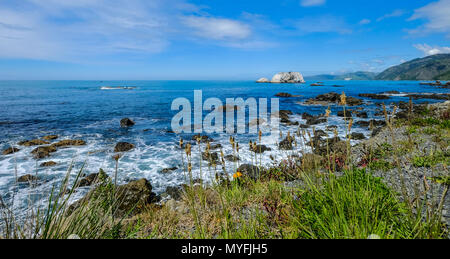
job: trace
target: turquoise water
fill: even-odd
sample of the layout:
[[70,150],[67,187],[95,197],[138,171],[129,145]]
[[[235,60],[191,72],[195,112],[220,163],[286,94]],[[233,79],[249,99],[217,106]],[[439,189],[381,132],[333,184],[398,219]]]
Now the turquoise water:
[[[353,81],[335,81],[325,82],[326,86],[320,87],[309,86],[311,82],[304,84],[287,85],[275,84],[258,84],[246,81],[0,81],[0,150],[4,150],[20,141],[38,138],[50,134],[60,135],[60,139],[82,139],[87,142],[87,146],[62,149],[47,159],[37,161],[29,154],[34,147],[20,147],[21,151],[13,155],[0,155],[0,192],[3,197],[13,197],[11,193],[16,190],[15,198],[18,205],[29,196],[41,196],[62,180],[71,162],[77,170],[86,162],[86,174],[95,172],[102,168],[112,175],[115,162],[111,158],[115,144],[120,141],[126,141],[137,145],[134,150],[125,154],[119,165],[119,183],[144,177],[150,180],[156,192],[162,193],[167,186],[180,184],[185,180],[181,169],[168,174],[161,173],[162,168],[175,167],[181,168],[180,150],[175,146],[180,137],[170,132],[171,118],[178,112],[170,110],[172,101],[180,96],[193,100],[194,90],[202,90],[204,99],[211,97],[219,98],[225,103],[225,98],[273,98],[276,93],[285,92],[302,96],[298,98],[280,99],[280,109],[292,110],[295,114],[292,119],[302,122],[300,113],[307,112],[313,114],[324,113],[326,107],[316,106],[305,106],[298,104],[309,98],[332,91],[356,97],[360,93],[378,93],[393,90],[406,93],[440,93],[449,91],[429,86],[422,86],[417,82]],[[16,168],[18,176],[37,173],[42,181],[38,187],[20,186],[17,192],[14,183]],[[281,159],[285,155],[276,149],[277,137],[268,135],[263,138],[264,143],[274,150],[264,154],[263,163],[270,163],[269,154]],[[365,99],[366,103],[363,107],[372,115],[380,102],[388,103],[410,100],[400,95],[384,101]],[[213,138],[224,146],[224,152],[230,155],[231,149],[228,144],[229,134],[212,134]],[[339,134],[344,135],[344,120],[335,116],[340,107],[333,107],[333,115],[328,123],[339,125]],[[121,129],[119,122],[122,117],[129,117],[137,123],[133,128]],[[257,139],[254,135],[242,134],[234,137],[245,147],[250,139]],[[134,90],[102,90],[102,86],[133,86]],[[58,163],[54,168],[40,168],[39,163],[52,160]],[[242,164],[251,160],[250,153],[244,147],[241,156]],[[370,134],[366,129],[358,128],[354,131]],[[191,139],[191,135],[183,134],[184,139]],[[78,193],[81,196],[85,190],[81,189]],[[317,128],[325,128],[326,125],[318,125]],[[295,131],[295,127],[283,129]],[[332,87],[339,84],[345,87]],[[194,156],[198,155],[194,147]],[[416,102],[430,101],[424,99]]]

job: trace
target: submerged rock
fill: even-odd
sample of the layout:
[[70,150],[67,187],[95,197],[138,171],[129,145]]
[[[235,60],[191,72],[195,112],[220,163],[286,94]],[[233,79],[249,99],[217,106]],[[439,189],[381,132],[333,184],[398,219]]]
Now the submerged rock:
[[2,152],[3,155],[7,155],[19,152],[20,150],[20,149],[13,147],[11,147],[7,149]]
[[17,182],[22,183],[37,181],[38,179],[37,177],[30,174],[28,174],[23,176],[22,176],[17,179]]
[[57,165],[57,163],[53,161],[50,161],[42,163],[41,162],[40,167],[51,167]]
[[86,142],[82,140],[63,140],[61,141],[60,141],[51,145],[51,146],[59,148],[62,148],[72,146],[82,146],[86,145]]
[[299,95],[294,95],[287,93],[283,93],[284,92],[280,93],[278,93],[274,96],[278,97],[285,98],[299,97]]
[[178,169],[177,167],[172,167],[170,168],[165,168],[161,170],[161,173],[166,174],[166,173],[170,173]]
[[372,99],[381,100],[390,99],[390,97],[386,95],[382,94],[359,94],[359,97],[363,97]]
[[121,118],[120,125],[120,126],[124,128],[134,126],[135,124],[135,122],[128,118],[123,118],[122,120]]
[[117,143],[115,147],[114,152],[118,153],[119,152],[127,152],[133,149],[134,149],[135,146],[133,144],[125,142],[121,142]]

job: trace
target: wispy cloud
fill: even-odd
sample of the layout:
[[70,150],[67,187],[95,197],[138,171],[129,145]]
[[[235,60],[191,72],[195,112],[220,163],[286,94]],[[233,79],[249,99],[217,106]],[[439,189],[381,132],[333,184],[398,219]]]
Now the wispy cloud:
[[412,34],[437,33],[445,33],[450,38],[450,0],[439,0],[441,1],[434,2],[416,10],[415,11],[412,17],[409,18],[410,21],[421,19],[428,20],[425,24],[415,29],[408,31]]
[[433,55],[438,54],[450,53],[450,47],[431,46],[427,44],[418,44],[414,45],[414,47],[419,50],[422,51],[425,56]]
[[367,19],[362,19],[359,23],[360,25],[364,25],[372,23],[371,22],[371,20]]
[[378,22],[382,21],[386,19],[397,17],[403,16],[405,13],[405,11],[401,10],[394,10],[393,12],[386,14],[378,18],[377,21]]
[[223,40],[232,40],[237,39],[239,40],[247,38],[251,35],[251,30],[249,26],[241,22],[233,20],[228,19],[208,17],[191,16],[187,16],[182,18],[182,23],[193,30],[194,34],[201,37],[210,39]]
[[301,0],[300,3],[301,6],[305,7],[320,6],[325,4],[326,2],[326,0]]
[[65,1],[53,0],[42,1],[38,0],[25,0],[18,5],[15,1],[4,1],[0,7],[0,57],[74,61],[83,61],[97,57],[108,57],[125,54],[134,55],[138,58],[167,50],[174,40],[195,38],[202,39],[208,39],[214,45],[233,48],[246,48],[250,43],[244,44],[240,41],[247,40],[257,46],[270,46],[255,36],[252,32],[252,27],[245,21],[215,17],[205,12],[203,7],[191,4],[185,0],[116,0],[112,1],[104,0],[69,0]]
[[343,18],[331,15],[321,15],[323,16],[305,17],[294,22],[294,26],[300,31],[304,33],[327,33],[332,32],[342,34],[348,34],[352,33],[352,29],[350,27]]

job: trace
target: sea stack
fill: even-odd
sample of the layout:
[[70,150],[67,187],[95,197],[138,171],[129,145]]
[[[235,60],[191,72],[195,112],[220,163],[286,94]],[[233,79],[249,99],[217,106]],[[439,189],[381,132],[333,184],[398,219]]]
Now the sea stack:
[[283,72],[276,74],[272,79],[271,83],[305,83],[305,81],[302,75],[298,72]]
[[297,72],[283,72],[276,74],[270,82],[269,79],[265,78],[261,78],[255,82],[259,83],[278,83],[276,84],[285,83],[289,83],[293,84],[300,83],[305,83],[305,81],[301,73]]

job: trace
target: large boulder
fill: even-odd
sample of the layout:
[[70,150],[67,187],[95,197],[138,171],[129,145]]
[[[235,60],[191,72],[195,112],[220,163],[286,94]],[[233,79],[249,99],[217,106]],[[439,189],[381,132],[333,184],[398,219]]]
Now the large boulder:
[[33,154],[34,158],[39,159],[45,158],[49,156],[50,156],[50,154],[57,151],[56,147],[52,145],[49,146],[45,146],[39,147],[35,149],[30,153]]
[[126,152],[132,150],[135,146],[133,144],[125,142],[120,142],[118,143],[117,143],[115,147],[114,152],[118,153],[119,152]]
[[97,183],[99,183],[103,182],[110,177],[105,173],[103,169],[100,169],[98,173],[92,174],[89,175],[80,180],[78,184],[78,187],[82,187],[91,186]]
[[126,128],[126,127],[130,127],[135,125],[135,122],[128,118],[123,118],[120,122],[121,127]]
[[302,75],[298,72],[282,72],[277,74],[272,78],[271,83],[305,83],[305,81]]
[[152,192],[152,187],[149,181],[145,179],[141,179],[139,180],[130,182],[130,183],[113,188],[111,184],[106,183],[99,186],[90,191],[87,195],[70,206],[68,210],[69,215],[78,209],[87,206],[91,206],[94,208],[98,208],[105,205],[105,201],[111,201],[111,195],[115,195],[114,210],[114,216],[121,218],[134,216],[144,211],[147,206],[158,201],[156,194]]

